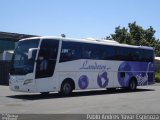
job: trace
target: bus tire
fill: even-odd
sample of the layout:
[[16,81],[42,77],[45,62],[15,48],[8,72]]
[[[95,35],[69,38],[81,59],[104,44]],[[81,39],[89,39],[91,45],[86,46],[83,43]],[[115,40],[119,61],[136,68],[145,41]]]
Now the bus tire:
[[61,86],[61,90],[60,91],[61,95],[65,96],[69,96],[72,92],[73,88],[73,85],[71,81],[64,81]]
[[132,78],[129,83],[128,88],[130,91],[135,91],[137,88],[137,82],[136,78]]

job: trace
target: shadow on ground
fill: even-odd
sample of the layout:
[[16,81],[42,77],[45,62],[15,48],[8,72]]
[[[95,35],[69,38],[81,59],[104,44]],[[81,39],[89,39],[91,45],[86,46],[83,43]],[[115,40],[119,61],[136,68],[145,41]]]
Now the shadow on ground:
[[102,95],[117,94],[132,93],[140,92],[155,91],[154,89],[138,89],[135,91],[129,91],[125,89],[118,89],[116,90],[109,91],[107,90],[98,90],[86,91],[82,91],[78,92],[80,91],[76,92],[78,91],[72,93],[71,95],[66,97],[67,96],[62,96],[61,94],[57,93],[51,93],[47,95],[35,94],[29,94],[17,95],[5,96],[7,97],[15,99],[30,100],[35,100],[50,99],[64,98],[77,97],[89,96]]

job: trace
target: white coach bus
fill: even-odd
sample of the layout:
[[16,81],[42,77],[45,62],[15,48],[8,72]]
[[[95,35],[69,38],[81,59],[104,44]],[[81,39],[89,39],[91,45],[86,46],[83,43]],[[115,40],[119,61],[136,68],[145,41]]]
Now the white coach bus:
[[40,93],[46,94],[50,92],[59,92],[64,95],[68,95],[74,90],[98,89],[101,88],[109,89],[114,88],[128,88],[131,90],[135,90],[138,86],[149,85],[154,84],[154,49],[151,47],[139,46],[135,46],[123,44],[119,44],[118,42],[110,40],[79,39],[72,39],[53,37],[34,37],[20,40],[14,52],[12,63],[12,68],[10,74],[9,86],[12,91],[28,92],[33,93],[39,92]]

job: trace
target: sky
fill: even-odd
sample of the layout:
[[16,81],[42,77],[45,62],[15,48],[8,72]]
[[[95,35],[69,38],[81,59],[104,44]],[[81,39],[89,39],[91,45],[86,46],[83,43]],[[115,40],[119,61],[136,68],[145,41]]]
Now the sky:
[[155,37],[160,39],[160,0],[0,0],[0,31],[27,34],[37,35],[44,36],[59,36],[64,33],[67,37],[78,38],[86,38],[90,37],[99,39],[114,33],[115,27],[119,26],[123,27],[127,27],[129,23],[136,21],[137,24],[141,26],[145,29],[149,28],[151,26],[156,30]]

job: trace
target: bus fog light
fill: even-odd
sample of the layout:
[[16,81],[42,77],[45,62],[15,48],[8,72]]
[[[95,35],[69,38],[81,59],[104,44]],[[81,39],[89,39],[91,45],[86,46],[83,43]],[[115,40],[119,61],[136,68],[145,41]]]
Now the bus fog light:
[[24,81],[24,85],[25,85],[29,84],[33,82],[33,79],[28,79]]

